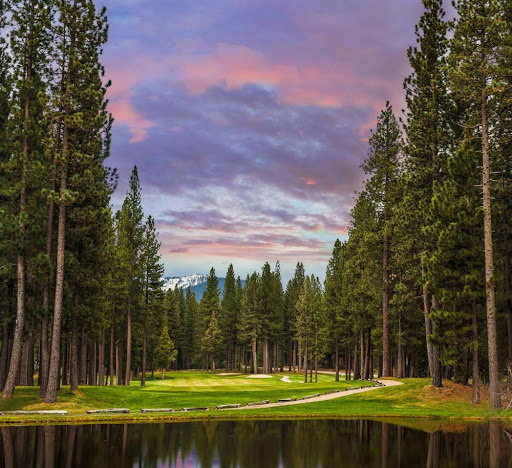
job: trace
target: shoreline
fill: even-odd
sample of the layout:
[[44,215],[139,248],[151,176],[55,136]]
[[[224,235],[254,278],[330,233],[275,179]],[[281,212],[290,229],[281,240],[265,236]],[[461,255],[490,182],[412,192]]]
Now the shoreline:
[[177,413],[148,416],[144,413],[133,413],[129,415],[109,416],[93,416],[80,414],[47,418],[35,418],[31,416],[10,418],[0,421],[0,427],[61,425],[67,426],[103,424],[133,424],[174,423],[212,421],[242,421],[269,420],[372,420],[400,424],[410,422],[445,424],[453,425],[460,424],[478,424],[492,421],[497,422],[512,424],[512,415],[460,416],[449,416],[441,417],[433,415],[412,416],[408,415],[400,416],[388,414],[355,414],[323,413],[297,414],[289,413],[283,414],[275,413],[263,414],[254,412],[246,413],[235,412],[234,410],[226,410],[222,411],[192,414]]

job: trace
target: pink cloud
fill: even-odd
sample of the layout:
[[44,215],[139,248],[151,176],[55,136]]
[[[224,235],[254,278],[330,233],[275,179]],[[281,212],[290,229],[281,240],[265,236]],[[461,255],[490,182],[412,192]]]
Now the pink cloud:
[[[339,48],[347,51],[343,60],[326,63],[316,63],[312,60],[305,59],[302,63],[295,63],[293,58],[266,55],[247,46],[224,43],[219,43],[211,53],[199,53],[183,56],[175,56],[172,60],[176,65],[175,71],[181,82],[190,93],[201,94],[214,86],[223,85],[230,90],[239,89],[246,85],[255,84],[273,86],[283,104],[329,107],[354,106],[371,106],[378,110],[383,104],[383,97],[386,93],[385,84],[380,77],[370,74],[364,75],[357,69],[364,65],[356,64],[357,53],[349,46],[339,45]],[[378,75],[378,65],[375,71]]]
[[[146,140],[148,136],[148,129],[156,125],[155,123],[135,108],[132,101],[135,94],[135,88],[146,80],[148,76],[157,77],[166,72],[168,65],[166,61],[157,62],[142,55],[130,55],[130,60],[126,60],[117,55],[114,60],[109,61],[108,74],[108,78],[112,81],[112,85],[108,90],[109,108],[117,124],[127,125],[131,136],[129,143],[138,143]],[[150,98],[158,100],[159,96],[153,96]]]
[[128,143],[138,143],[146,140],[148,136],[147,130],[155,125],[155,123],[145,117],[133,107],[129,97],[123,97],[110,103],[109,108],[116,122],[123,124],[128,126],[131,137]]

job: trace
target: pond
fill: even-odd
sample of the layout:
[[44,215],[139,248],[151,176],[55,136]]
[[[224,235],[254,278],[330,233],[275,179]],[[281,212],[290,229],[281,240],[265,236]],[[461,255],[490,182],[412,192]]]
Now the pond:
[[367,420],[288,420],[284,421],[215,421],[139,424],[109,424],[65,426],[0,427],[2,442],[0,446],[0,467],[85,467],[89,468],[116,467],[202,467],[243,468],[262,467],[266,468],[353,467],[486,467],[496,468],[512,466],[512,430],[495,422],[467,425],[429,425],[429,432],[391,424]]

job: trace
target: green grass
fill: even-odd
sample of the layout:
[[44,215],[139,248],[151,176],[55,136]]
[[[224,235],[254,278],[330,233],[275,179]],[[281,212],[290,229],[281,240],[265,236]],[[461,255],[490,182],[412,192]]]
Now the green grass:
[[[178,411],[184,407],[207,406],[213,410],[216,405],[253,402],[268,399],[275,403],[279,398],[300,397],[330,390],[356,386],[370,385],[370,382],[335,382],[333,375],[319,375],[318,383],[303,383],[301,375],[290,373],[275,375],[268,379],[249,379],[246,375],[226,376],[204,372],[168,372],[165,379],[147,380],[147,387],[140,387],[139,381],[132,382],[131,386],[98,387],[84,386],[75,394],[70,393],[69,387],[64,387],[59,391],[57,404],[47,405],[39,397],[39,387],[17,387],[14,399],[0,402],[0,411],[47,409],[66,409],[70,414],[66,416],[31,416],[5,415],[0,418],[0,423],[21,423],[107,421],[146,421],[209,418],[237,419],[242,418],[278,418],[311,417],[329,418],[338,417],[393,418],[417,417],[443,419],[483,419],[494,417],[511,420],[509,413],[491,412],[486,402],[476,407],[470,403],[470,388],[448,383],[442,391],[433,390],[428,379],[404,379],[404,385],[380,389],[328,401],[273,408],[229,411],[211,411],[206,413],[140,414],[140,408],[158,408],[171,407]],[[85,415],[86,409],[126,407],[131,410],[130,414],[118,415]],[[293,383],[285,383],[279,379],[284,375],[288,375]]]
[[[58,394],[58,402],[53,405],[46,404],[38,397],[39,387],[16,387],[15,398],[0,402],[0,411],[44,409],[65,409],[70,413],[82,413],[89,409],[113,407],[126,407],[133,411],[138,411],[142,408],[156,408],[171,407],[177,410],[184,407],[207,406],[213,409],[217,405],[235,403],[245,404],[248,402],[269,399],[276,402],[279,398],[299,397],[334,389],[356,386],[356,383],[342,381],[335,382],[333,376],[319,374],[318,383],[304,384],[301,375],[288,374],[293,383],[287,383],[280,380],[283,374],[275,375],[265,379],[252,379],[245,375],[227,376],[204,372],[168,372],[165,379],[146,380],[146,387],[141,387],[139,381],[133,381],[129,387],[123,386],[104,387],[82,386],[77,394],[71,394],[68,387],[63,387]],[[357,386],[368,385],[368,382],[358,382]]]

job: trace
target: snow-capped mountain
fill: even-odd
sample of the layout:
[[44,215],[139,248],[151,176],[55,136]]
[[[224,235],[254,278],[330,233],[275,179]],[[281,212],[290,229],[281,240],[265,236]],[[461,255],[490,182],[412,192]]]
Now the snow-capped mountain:
[[[177,288],[184,289],[190,288],[195,294],[197,301],[201,300],[202,296],[206,289],[208,275],[204,274],[194,274],[194,275],[179,277],[164,277],[163,279],[164,283],[163,288],[164,291],[173,290]],[[225,282],[225,278],[218,278],[218,287],[222,299]],[[242,287],[246,282],[242,280]]]
[[194,287],[207,282],[207,275],[201,274],[195,274],[190,276],[178,277],[165,277],[164,280],[163,290],[167,291],[172,288],[173,290],[177,287],[181,289],[186,289],[189,287]]

